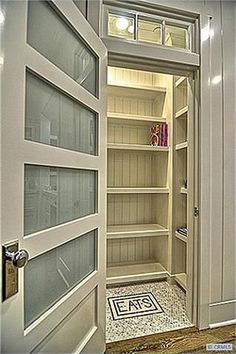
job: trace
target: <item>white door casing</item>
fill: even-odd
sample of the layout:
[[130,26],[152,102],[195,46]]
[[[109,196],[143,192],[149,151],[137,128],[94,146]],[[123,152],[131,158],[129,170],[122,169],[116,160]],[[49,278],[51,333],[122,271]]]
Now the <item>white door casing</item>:
[[[1,190],[2,194],[1,221],[2,244],[18,240],[20,249],[25,249],[29,252],[30,260],[58,247],[93,230],[97,230],[96,265],[94,270],[27,327],[24,329],[24,269],[18,271],[19,281],[19,292],[2,303],[1,330],[2,353],[39,352],[90,352],[99,353],[104,351],[105,347],[105,261],[106,257],[105,246],[105,197],[106,175],[105,171],[106,157],[106,95],[105,91],[106,51],[105,47],[72,1],[64,1],[52,0],[52,5],[56,15],[60,15],[67,25],[77,33],[98,58],[97,73],[99,85],[99,98],[94,96],[41,54],[27,44],[27,21],[28,1],[7,1],[2,3],[2,11],[5,18],[3,25],[3,49],[4,63],[2,67],[2,161]],[[97,171],[98,176],[97,189],[97,210],[89,215],[29,234],[24,236],[24,165],[47,166],[62,168],[93,170]],[[97,156],[92,155],[31,141],[25,139],[25,115],[26,69],[44,79],[60,91],[98,114],[97,135],[98,140],[97,149]]]

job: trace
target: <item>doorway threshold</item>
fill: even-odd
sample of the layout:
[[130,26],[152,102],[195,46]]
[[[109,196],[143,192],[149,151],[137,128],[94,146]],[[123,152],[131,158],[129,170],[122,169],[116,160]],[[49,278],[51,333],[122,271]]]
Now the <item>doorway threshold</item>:
[[193,352],[201,354],[210,352],[206,350],[207,344],[214,343],[226,343],[232,346],[232,351],[227,351],[227,353],[236,353],[236,344],[235,327],[233,324],[228,326],[211,329],[199,330],[195,327],[185,328],[177,330],[140,337],[131,339],[108,343],[106,347],[106,354],[119,354],[123,353],[130,354],[134,353],[151,354],[177,354],[184,353],[188,354]]

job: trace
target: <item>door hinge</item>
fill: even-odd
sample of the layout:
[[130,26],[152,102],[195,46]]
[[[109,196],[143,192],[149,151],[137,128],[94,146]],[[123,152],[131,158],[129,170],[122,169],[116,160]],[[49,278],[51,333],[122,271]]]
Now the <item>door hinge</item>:
[[194,207],[194,216],[197,217],[198,217],[200,212],[199,213],[199,208],[198,207]]

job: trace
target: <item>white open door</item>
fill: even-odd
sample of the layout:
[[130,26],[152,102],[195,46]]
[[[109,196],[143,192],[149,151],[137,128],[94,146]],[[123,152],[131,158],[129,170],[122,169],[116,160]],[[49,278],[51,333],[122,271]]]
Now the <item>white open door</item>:
[[[1,347],[2,353],[42,352],[65,353],[75,352],[92,353],[102,353],[105,349],[105,183],[106,105],[105,88],[106,50],[101,41],[84,18],[72,0],[62,1],[3,1],[1,10],[4,18],[1,28],[3,32],[2,99],[2,198],[1,221],[3,269],[1,282],[2,286]],[[19,250],[25,249],[29,254],[29,262],[23,267],[27,257],[25,252],[17,252],[17,245]]]

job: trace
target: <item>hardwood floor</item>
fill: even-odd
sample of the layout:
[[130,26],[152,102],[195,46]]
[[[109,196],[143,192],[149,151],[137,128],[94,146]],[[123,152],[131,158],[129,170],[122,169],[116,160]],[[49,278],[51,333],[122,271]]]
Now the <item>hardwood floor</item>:
[[200,331],[195,327],[185,329],[166,332],[137,338],[133,339],[120,341],[107,344],[106,354],[151,354],[157,353],[162,354],[193,353],[212,353],[214,352],[206,351],[206,344],[215,343],[232,343],[234,349],[228,353],[236,353],[236,328],[235,324],[230,326],[226,326],[214,329],[209,329]]

